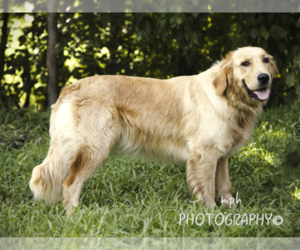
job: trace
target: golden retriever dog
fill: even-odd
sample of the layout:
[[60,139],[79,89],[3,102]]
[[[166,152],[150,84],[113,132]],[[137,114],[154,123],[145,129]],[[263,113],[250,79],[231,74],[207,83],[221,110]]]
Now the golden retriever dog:
[[204,205],[210,208],[216,205],[215,196],[228,200],[232,199],[228,165],[228,157],[243,145],[251,136],[255,119],[268,99],[272,81],[277,71],[274,61],[263,49],[256,47],[245,47],[229,53],[226,58],[216,63],[209,69],[197,75],[176,77],[165,80],[138,77],[120,76],[94,76],[82,79],[63,89],[58,100],[52,107],[50,122],[50,146],[46,159],[33,169],[30,185],[36,199],[52,202],[62,199],[68,216],[72,214],[73,208],[78,206],[80,193],[84,182],[95,173],[112,150],[161,161],[185,163],[187,184],[192,195]]

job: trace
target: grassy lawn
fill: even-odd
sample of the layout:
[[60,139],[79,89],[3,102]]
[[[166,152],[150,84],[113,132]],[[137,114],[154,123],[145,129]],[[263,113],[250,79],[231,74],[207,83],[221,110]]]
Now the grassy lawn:
[[[236,208],[229,210],[221,206],[210,209],[201,206],[199,202],[191,199],[186,186],[185,165],[162,164],[116,156],[112,156],[84,186],[81,195],[80,205],[71,218],[67,219],[61,202],[47,207],[43,202],[35,202],[28,185],[33,167],[41,163],[47,153],[49,142],[48,130],[49,122],[49,113],[36,113],[32,110],[16,111],[12,109],[0,111],[0,162],[1,166],[0,183],[0,236],[36,237],[61,236],[69,237],[76,236],[153,237],[282,237],[300,236],[300,190],[300,163],[300,118],[300,101],[291,106],[268,110],[258,121],[252,139],[234,155],[230,159],[230,174],[233,187],[232,193],[235,198],[237,192],[241,202]],[[222,216],[233,219],[245,214],[245,218],[237,220],[235,225],[222,223]],[[272,219],[276,216],[281,216],[283,221],[281,225],[275,225]],[[200,214],[205,215],[205,222],[200,215],[197,221],[190,219]],[[272,218],[268,225],[266,219],[260,219],[265,215]],[[250,214],[257,217],[250,224]],[[207,212],[211,214],[211,222],[209,223]],[[188,214],[190,220],[185,220]]]

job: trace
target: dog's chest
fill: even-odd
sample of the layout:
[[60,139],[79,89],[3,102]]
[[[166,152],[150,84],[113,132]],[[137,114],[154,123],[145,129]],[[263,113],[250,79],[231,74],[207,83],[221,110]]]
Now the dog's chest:
[[244,145],[246,141],[250,139],[253,128],[253,124],[251,123],[243,122],[245,123],[234,123],[227,127],[228,134],[227,132],[226,136],[225,145],[224,145],[227,150],[227,154],[230,155],[237,151],[240,148]]
[[215,148],[220,154],[220,156],[225,156],[233,154],[236,151],[250,138],[252,130],[252,124],[240,124],[234,121],[225,121],[222,119],[218,119],[214,118],[206,117],[204,122],[202,122],[199,131],[199,143],[205,150],[205,147]]

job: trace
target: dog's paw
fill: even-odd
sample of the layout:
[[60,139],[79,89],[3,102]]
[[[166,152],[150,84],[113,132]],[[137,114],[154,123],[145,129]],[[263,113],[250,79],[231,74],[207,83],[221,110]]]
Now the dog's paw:
[[232,196],[231,194],[225,194],[227,195],[220,196],[218,199],[220,203],[220,205],[222,205],[226,208],[234,208],[236,206],[235,201],[235,200]]
[[216,202],[213,200],[204,200],[206,199],[202,200],[201,202],[204,206],[208,208],[212,208],[216,206]]

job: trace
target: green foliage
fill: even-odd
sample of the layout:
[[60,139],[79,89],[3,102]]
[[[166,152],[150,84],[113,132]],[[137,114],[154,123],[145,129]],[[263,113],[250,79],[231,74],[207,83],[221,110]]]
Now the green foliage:
[[298,100],[293,103],[286,108],[287,109],[285,113],[283,121],[289,130],[290,131],[290,135],[287,142],[285,150],[284,149],[285,160],[283,163],[283,165],[288,167],[289,169],[292,168],[300,169],[300,146],[299,148],[300,142],[300,119],[299,112],[300,102],[300,98],[298,98]]
[[[49,113],[34,113],[34,110],[2,109],[0,113],[1,122],[4,126],[0,133],[19,131],[26,134],[31,139],[19,146],[2,147],[0,154],[1,169],[0,182],[0,236],[35,237],[56,237],[63,236],[68,237],[91,236],[126,237],[250,237],[290,237],[299,235],[300,227],[299,211],[300,207],[299,198],[295,197],[300,186],[299,164],[290,166],[288,154],[299,147],[299,118],[300,106],[299,101],[286,109],[282,107],[270,109],[260,117],[252,138],[246,145],[230,158],[230,174],[233,188],[232,192],[234,197],[238,191],[242,203],[232,210],[228,210],[223,207],[216,207],[212,209],[207,209],[191,199],[186,186],[185,166],[168,164],[159,164],[147,161],[139,161],[124,157],[111,156],[93,177],[86,182],[83,188],[79,206],[71,218],[66,220],[65,212],[61,203],[48,206],[43,203],[34,201],[28,184],[33,167],[41,163],[46,155],[49,143],[48,130]],[[223,213],[242,214],[246,213],[280,215],[284,221],[280,226],[263,224],[220,226],[206,222],[201,226],[183,223],[179,226],[179,216],[182,212],[192,216],[201,213]]]
[[[270,106],[278,105],[286,101],[294,100],[299,89],[297,84],[290,84],[294,58],[299,54],[300,32],[300,23],[298,14],[252,13],[240,13],[236,14],[220,13],[61,13],[57,15],[58,43],[55,49],[57,56],[59,88],[71,83],[77,79],[98,74],[120,74],[161,78],[169,78],[174,76],[198,74],[211,66],[213,62],[223,57],[230,51],[243,46],[259,46],[263,48],[275,58],[279,72],[276,81],[273,85]],[[5,75],[13,79],[19,75],[19,81],[12,82],[0,81],[5,92],[5,97],[2,101],[6,107],[9,103],[16,106],[33,104],[42,109],[46,102],[47,70],[46,60],[47,46],[47,14],[39,13],[30,14],[34,19],[29,27],[22,27],[22,34],[18,37],[20,47],[5,58]],[[11,14],[9,19],[23,21],[25,14]],[[11,31],[9,44],[15,43],[14,37]],[[31,94],[28,101],[26,93]]]
[[297,95],[300,96],[300,53],[298,56],[294,58],[293,66],[291,72],[287,77],[287,80],[286,80],[288,84],[291,88],[294,88]]

